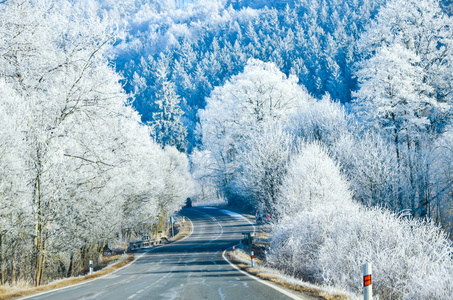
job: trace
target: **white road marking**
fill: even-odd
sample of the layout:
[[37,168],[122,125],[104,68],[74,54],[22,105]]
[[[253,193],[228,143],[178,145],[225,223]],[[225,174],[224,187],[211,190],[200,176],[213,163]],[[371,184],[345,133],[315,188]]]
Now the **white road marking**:
[[177,291],[173,291],[170,299],[171,300],[177,299],[178,295],[179,295]]
[[[108,277],[115,273],[116,273],[130,266],[140,259],[143,256],[147,253],[151,252],[154,249],[159,248],[161,247],[157,247],[152,249],[149,251],[144,252],[131,262],[125,265],[118,269],[117,269],[110,273],[103,275],[99,277],[88,280],[78,283],[61,287],[61,288],[54,289],[38,293],[31,294],[18,299],[24,300],[27,299],[34,297],[38,297],[47,294],[52,293],[71,288],[75,288],[81,285],[87,284],[100,279],[105,279],[103,278]],[[177,243],[186,239],[190,236],[192,235],[194,226],[193,225],[192,221],[187,217],[186,218],[190,224],[190,231],[188,235],[181,239],[171,243],[167,246],[171,246]],[[166,246],[168,245],[164,245],[162,246]],[[121,275],[117,275],[115,276],[119,276]]]
[[132,299],[138,295],[136,294],[134,294],[130,296],[126,299]]
[[242,270],[229,261],[228,258],[226,258],[225,254],[227,250],[224,250],[224,251],[222,255],[223,259],[226,261],[234,268],[238,271],[247,276],[261,283],[266,285],[283,294],[291,298],[292,299],[299,300],[304,298],[302,298],[297,296],[275,285],[261,279]]
[[100,298],[98,297],[103,294],[106,291],[101,291],[99,292],[94,294],[89,296],[90,297],[84,297],[81,299],[87,299],[85,300],[94,299]]
[[192,220],[191,222],[190,218],[186,217],[187,221],[188,220],[190,224],[190,230],[188,235],[181,239],[175,242],[179,242],[182,241],[186,239],[190,236],[192,235],[194,226],[193,225]]
[[[227,249],[225,249],[222,254],[223,259],[226,261],[234,268],[238,271],[247,276],[263,284],[264,284],[293,299],[299,300],[303,298],[293,294],[283,289],[278,286],[267,281],[261,279],[242,270],[228,260],[228,259],[225,255]],[[253,228],[253,234],[255,234],[256,230],[256,229],[253,223],[245,217],[240,214],[236,214],[247,221]],[[220,210],[226,214],[231,215],[225,210]]]
[[226,299],[224,294],[223,293],[221,288],[218,289],[219,296],[221,300],[225,300]]

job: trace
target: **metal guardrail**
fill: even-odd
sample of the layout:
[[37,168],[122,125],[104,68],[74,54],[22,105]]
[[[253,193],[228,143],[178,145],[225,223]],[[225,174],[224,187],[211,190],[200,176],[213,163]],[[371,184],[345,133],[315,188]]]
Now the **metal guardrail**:
[[155,239],[144,240],[132,242],[129,243],[129,248],[128,246],[127,251],[139,250],[140,249],[147,248],[162,244],[162,240],[157,238],[153,238]]
[[268,239],[256,238],[255,238],[253,242],[255,244],[260,244],[265,246],[269,246],[270,244],[269,240]]

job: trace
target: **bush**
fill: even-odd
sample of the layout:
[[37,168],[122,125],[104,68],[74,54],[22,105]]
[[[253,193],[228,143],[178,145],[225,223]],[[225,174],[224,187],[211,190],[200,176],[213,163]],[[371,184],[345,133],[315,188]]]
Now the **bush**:
[[364,208],[356,204],[352,203],[343,210],[321,209],[314,211],[303,211],[293,218],[285,220],[274,226],[274,236],[271,242],[271,248],[267,255],[268,260],[272,265],[284,270],[289,274],[316,282],[343,288],[356,293],[362,292],[361,265],[367,261],[373,264],[373,293],[384,299],[448,299],[453,292],[453,270],[452,243],[440,228],[429,222],[417,220],[393,213],[387,210],[375,208]]
[[367,262],[372,263],[373,273],[373,293],[384,299],[449,299],[453,293],[453,246],[446,233],[432,222],[415,219],[380,208],[367,208],[353,201],[349,192],[348,183],[339,170],[338,166],[329,156],[322,146],[316,143],[304,145],[291,160],[283,186],[279,203],[284,209],[284,216],[279,223],[273,225],[273,235],[267,257],[269,263],[290,275],[317,283],[330,285],[356,293],[362,293],[362,265]]

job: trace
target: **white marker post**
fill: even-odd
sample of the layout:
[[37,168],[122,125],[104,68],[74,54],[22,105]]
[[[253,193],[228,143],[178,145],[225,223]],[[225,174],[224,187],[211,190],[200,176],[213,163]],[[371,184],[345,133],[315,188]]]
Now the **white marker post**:
[[234,245],[232,250],[233,254],[235,254],[235,247]]
[[92,275],[93,273],[93,262],[91,259],[89,262],[89,267],[90,271],[89,269],[89,274]]
[[371,277],[372,271],[371,263],[367,263],[363,265],[363,276],[364,288],[363,292],[364,296],[364,300],[372,300],[372,281]]
[[254,253],[255,252],[251,251],[251,267],[254,267]]

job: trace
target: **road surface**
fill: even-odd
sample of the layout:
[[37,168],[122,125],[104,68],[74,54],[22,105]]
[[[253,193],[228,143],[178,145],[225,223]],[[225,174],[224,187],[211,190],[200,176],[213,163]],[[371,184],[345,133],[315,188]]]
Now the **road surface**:
[[136,253],[139,257],[135,262],[123,269],[108,275],[80,285],[72,286],[55,291],[29,297],[25,299],[44,299],[48,300],[75,299],[191,299],[245,299],[250,300],[257,299],[299,299],[290,292],[283,293],[240,272],[231,266],[222,256],[224,250],[238,243],[242,236],[241,232],[253,232],[253,226],[242,216],[223,210],[212,208],[193,208],[184,210],[180,213],[189,218],[193,225],[191,234],[183,240],[157,248],[142,250],[144,253]]

